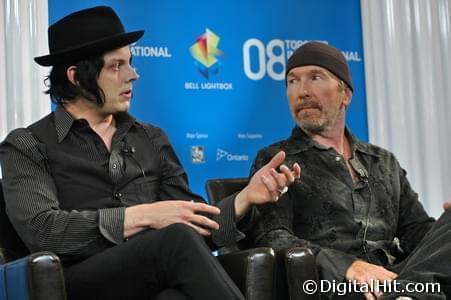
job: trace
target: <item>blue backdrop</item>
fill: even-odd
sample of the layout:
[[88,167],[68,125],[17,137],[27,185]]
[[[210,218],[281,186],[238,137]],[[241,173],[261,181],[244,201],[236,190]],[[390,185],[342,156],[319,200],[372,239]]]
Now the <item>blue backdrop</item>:
[[253,159],[258,149],[288,136],[293,126],[287,103],[283,78],[286,59],[298,47],[309,40],[317,40],[329,43],[343,50],[350,64],[354,85],[353,100],[348,112],[348,125],[359,138],[367,140],[367,122],[365,96],[360,4],[359,0],[336,1],[330,0],[207,1],[177,0],[153,1],[114,0],[101,1],[69,1],[49,0],[49,10],[50,24],[73,11],[97,5],[108,5],[114,8],[124,23],[127,31],[145,29],[145,36],[131,47],[140,78],[135,85],[131,113],[141,120],[164,128],[189,175],[192,190],[205,196],[204,183],[209,178],[234,177],[247,176]]

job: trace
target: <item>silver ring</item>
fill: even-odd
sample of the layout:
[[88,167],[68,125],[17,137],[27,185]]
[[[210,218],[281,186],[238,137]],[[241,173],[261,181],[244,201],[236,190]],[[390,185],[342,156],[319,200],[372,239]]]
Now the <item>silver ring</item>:
[[278,190],[278,191],[280,194],[281,195],[285,194],[288,190],[288,186],[283,187],[285,188],[279,189]]

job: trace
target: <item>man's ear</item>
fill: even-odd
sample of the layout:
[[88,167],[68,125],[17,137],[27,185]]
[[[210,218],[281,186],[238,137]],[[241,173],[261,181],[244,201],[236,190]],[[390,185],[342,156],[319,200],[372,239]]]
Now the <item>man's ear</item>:
[[77,83],[76,79],[75,81],[76,68],[77,70],[76,66],[69,66],[66,70],[66,75],[69,81],[74,85],[78,84]]
[[343,92],[344,92],[344,96],[343,103],[345,106],[346,107],[348,107],[351,102],[352,98],[352,93],[351,89],[350,89],[346,87]]

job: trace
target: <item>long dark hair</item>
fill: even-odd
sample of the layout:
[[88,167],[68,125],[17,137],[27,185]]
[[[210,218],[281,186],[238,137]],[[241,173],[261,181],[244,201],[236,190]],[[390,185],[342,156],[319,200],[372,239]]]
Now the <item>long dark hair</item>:
[[[70,101],[77,97],[81,96],[90,101],[94,102],[99,106],[103,106],[105,99],[104,91],[97,85],[97,80],[105,62],[104,63],[103,55],[82,60],[80,60],[74,63],[67,63],[53,66],[49,75],[45,78],[44,82],[49,89],[44,92],[50,95],[52,102],[56,104],[61,104],[65,102]],[[75,85],[67,78],[66,71],[71,65],[76,67],[74,79],[75,81]]]

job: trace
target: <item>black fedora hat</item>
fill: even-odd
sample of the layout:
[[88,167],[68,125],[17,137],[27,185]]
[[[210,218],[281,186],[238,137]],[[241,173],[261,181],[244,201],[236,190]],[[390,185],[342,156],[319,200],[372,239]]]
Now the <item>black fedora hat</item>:
[[124,27],[119,18],[112,8],[105,6],[99,6],[72,13],[50,26],[48,30],[49,47],[50,55],[35,57],[34,60],[39,64],[45,66],[50,66],[70,62],[75,62],[81,59],[95,55],[101,54],[107,51],[119,48],[125,46],[134,42],[141,38],[144,32],[143,30],[130,32],[125,32]]

